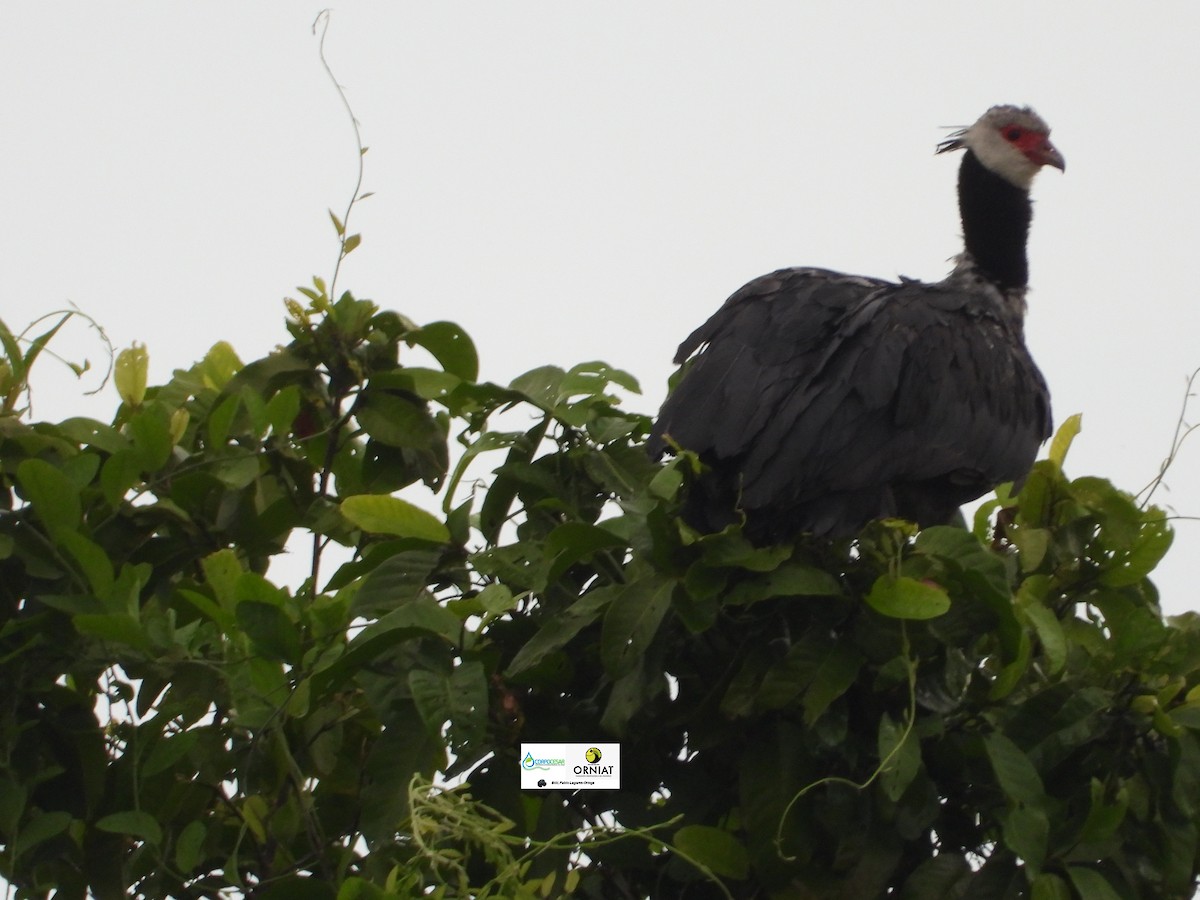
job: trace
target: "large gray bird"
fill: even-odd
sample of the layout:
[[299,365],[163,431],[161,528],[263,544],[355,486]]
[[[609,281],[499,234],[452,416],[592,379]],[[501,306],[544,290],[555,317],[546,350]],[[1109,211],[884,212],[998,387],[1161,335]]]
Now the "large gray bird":
[[1052,427],[1047,385],[1023,343],[1027,282],[1026,242],[1031,219],[1030,185],[1043,165],[1065,170],[1064,159],[1049,140],[1049,126],[1029,108],[997,106],[938,146],[937,151],[965,150],[957,182],[965,246],[948,278],[932,284],[903,279],[898,283],[813,268],[785,268],[747,283],[680,345],[675,361],[688,367],[661,410],[647,449],[656,456],[675,445],[698,453],[706,470],[690,487],[683,517],[701,531],[715,531],[745,515],[746,533],[756,541],[784,540],[803,532],[834,537],[851,536],[872,519],[897,515],[925,526],[950,521],[959,507],[1004,482],[1023,478]]

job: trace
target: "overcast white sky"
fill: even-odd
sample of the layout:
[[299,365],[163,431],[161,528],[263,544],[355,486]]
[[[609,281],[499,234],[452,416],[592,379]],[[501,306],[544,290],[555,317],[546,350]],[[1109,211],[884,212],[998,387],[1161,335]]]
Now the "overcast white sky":
[[[335,6],[326,52],[362,124],[370,198],[357,209],[350,226],[364,235],[339,284],[421,322],[452,318],[480,344],[484,376],[501,382],[539,364],[603,359],[637,374],[645,392],[631,407],[657,410],[676,344],[746,279],[784,265],[806,264],[886,277],[941,278],[960,243],[953,187],[958,158],[932,155],[945,126],[968,124],[995,102],[1031,104],[1050,122],[1069,169],[1040,177],[1032,239],[1029,341],[1051,387],[1057,420],[1082,411],[1085,425],[1067,464],[1070,473],[1102,475],[1135,492],[1153,476],[1168,448],[1187,374],[1200,365],[1196,142],[1200,98],[1200,4],[1187,0],[1150,4],[905,2],[508,2],[376,3],[348,0]],[[343,208],[354,182],[356,150],[338,98],[321,67],[310,25],[320,8],[292,1],[170,4],[143,2],[10,4],[1,40],[0,231],[6,286],[0,314],[12,328],[71,301],[101,322],[117,345],[148,343],[156,382],[226,338],[247,361],[286,340],[281,299],[314,274],[329,275],[336,250],[326,208]],[[1170,612],[1200,606],[1194,585],[1200,524],[1183,522],[1159,580]],[[39,417],[113,413],[115,393],[85,403],[76,384],[46,377],[35,399]],[[1183,515],[1200,515],[1200,439],[1170,475],[1168,501]],[[69,341],[79,355],[99,356],[81,329]]]

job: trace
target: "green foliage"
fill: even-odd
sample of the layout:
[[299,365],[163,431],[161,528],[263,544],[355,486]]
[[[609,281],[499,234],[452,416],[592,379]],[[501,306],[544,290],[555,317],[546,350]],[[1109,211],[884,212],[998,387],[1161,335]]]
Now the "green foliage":
[[[736,529],[700,536],[675,515],[693,460],[651,461],[643,449],[649,418],[619,408],[617,391],[637,391],[633,377],[600,363],[534,369],[505,387],[481,381],[472,340],[453,323],[417,324],[316,281],[289,305],[290,344],[244,366],[225,344],[163,385],[146,387],[142,352],[123,357],[117,377],[123,402],[112,421],[24,422],[10,403],[0,421],[0,743],[0,874],[27,896],[106,897],[437,897],[1122,898],[1189,898],[1196,873],[1200,806],[1200,618],[1162,619],[1149,575],[1172,541],[1166,518],[1097,478],[1069,479],[1061,472],[1074,421],[1016,495],[1003,489],[968,530],[875,522],[853,543],[754,547]],[[618,792],[519,792],[519,742],[621,740],[624,784]],[[16,342],[5,341],[11,372],[29,370]],[[438,772],[470,785],[434,786]]]

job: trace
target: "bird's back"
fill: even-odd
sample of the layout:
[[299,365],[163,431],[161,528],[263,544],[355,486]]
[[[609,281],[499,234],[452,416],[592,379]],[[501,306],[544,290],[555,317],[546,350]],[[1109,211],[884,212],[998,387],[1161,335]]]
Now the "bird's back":
[[807,268],[781,270],[751,281],[679,347],[678,363],[696,354],[679,385],[664,405],[651,437],[651,452],[659,454],[669,442],[697,453],[709,469],[692,488],[684,516],[701,530],[716,530],[736,519],[735,507],[746,514],[748,533],[763,539],[779,539],[801,531],[841,536],[851,534],[872,518],[895,515],[929,524],[947,520],[959,506],[1001,482],[1022,477],[1049,430],[1049,401],[1044,381],[1024,347],[1019,309],[986,281],[953,276],[941,283],[891,282]]

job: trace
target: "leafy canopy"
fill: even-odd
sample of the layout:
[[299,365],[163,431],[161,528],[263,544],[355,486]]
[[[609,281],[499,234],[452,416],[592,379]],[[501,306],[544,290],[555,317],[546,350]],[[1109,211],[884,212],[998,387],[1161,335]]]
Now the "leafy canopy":
[[[122,404],[111,421],[26,422],[16,405],[33,345],[9,338],[0,445],[0,873],[24,896],[334,898],[471,897],[1088,898],[1188,898],[1195,878],[1200,814],[1200,627],[1192,614],[1164,622],[1149,575],[1172,541],[1165,517],[1097,478],[1067,479],[1062,470],[1069,428],[1015,497],[1002,490],[968,530],[876,522],[855,542],[752,547],[736,528],[700,537],[675,516],[694,457],[654,463],[642,448],[650,420],[618,405],[636,380],[601,363],[535,368],[505,387],[482,381],[469,335],[448,321],[421,325],[316,281],[289,308],[290,344],[246,365],[223,343],[163,385],[147,386],[145,352],[126,352],[115,367]],[[619,792],[519,792],[519,742],[621,740],[624,782]],[[277,575],[282,559],[303,565],[304,579]]]

